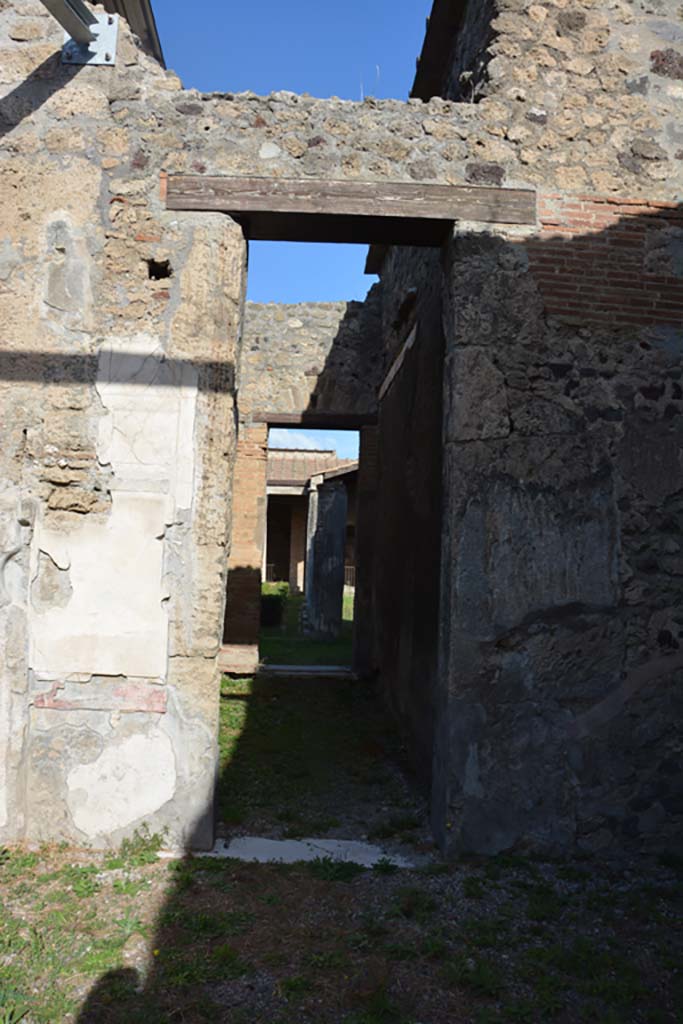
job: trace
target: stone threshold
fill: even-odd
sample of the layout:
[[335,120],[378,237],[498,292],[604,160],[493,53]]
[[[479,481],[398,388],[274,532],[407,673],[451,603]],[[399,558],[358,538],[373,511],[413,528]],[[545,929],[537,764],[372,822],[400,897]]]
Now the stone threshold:
[[290,665],[269,664],[261,665],[258,671],[258,676],[291,677],[307,677],[324,678],[345,679],[357,682],[358,676],[352,669],[346,666],[330,665]]
[[320,858],[327,858],[339,862],[348,862],[371,868],[380,862],[388,862],[398,868],[415,868],[424,863],[424,858],[411,858],[386,851],[375,845],[361,841],[349,840],[305,838],[300,840],[277,840],[259,837],[245,836],[228,840],[222,839],[217,841],[213,849],[206,856],[218,859],[235,859],[247,862],[288,864],[313,861]]

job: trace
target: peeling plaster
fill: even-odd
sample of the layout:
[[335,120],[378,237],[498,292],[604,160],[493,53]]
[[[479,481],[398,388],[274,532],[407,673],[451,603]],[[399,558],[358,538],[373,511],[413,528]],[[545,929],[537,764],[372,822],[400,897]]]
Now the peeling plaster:
[[92,295],[89,270],[90,266],[90,257],[87,243],[80,231],[73,226],[70,216],[64,211],[57,211],[47,226],[46,239],[47,260],[44,299],[44,314],[46,319],[63,323],[67,327],[87,330],[91,327],[92,309]]
[[21,550],[21,546],[15,546],[7,551],[0,553],[0,607],[7,604],[11,601],[10,591],[6,574],[7,567],[11,561]]
[[[176,783],[176,765],[170,738],[158,729],[143,735],[133,735],[115,745],[108,746],[97,760],[90,764],[81,764],[67,775],[67,802],[77,828],[91,839],[110,834],[156,812],[173,797]],[[150,772],[149,766],[154,764],[154,772]]]
[[[74,530],[66,535],[41,523],[36,530],[36,542],[40,552],[45,552],[55,561],[60,557],[70,563],[71,598],[66,606],[30,607],[30,667],[40,674],[65,675],[76,673],[131,676],[141,678],[164,678],[166,671],[168,617],[162,605],[162,572],[163,544],[159,539],[167,514],[167,496],[156,494],[114,492],[112,499],[112,512],[106,521],[86,515]],[[53,547],[61,554],[53,558]]]
[[68,568],[59,567],[47,552],[40,551],[38,555],[38,570],[31,586],[31,603],[38,612],[48,611],[51,607],[62,608],[67,606],[73,594],[73,590],[69,576]]
[[96,387],[105,411],[100,423],[97,451],[100,464],[111,466],[114,476],[111,489],[132,491],[157,490],[170,495],[176,508],[192,508],[194,480],[194,432],[198,379],[197,371],[188,364],[168,363],[156,337],[140,334],[132,338],[116,338],[100,351]]

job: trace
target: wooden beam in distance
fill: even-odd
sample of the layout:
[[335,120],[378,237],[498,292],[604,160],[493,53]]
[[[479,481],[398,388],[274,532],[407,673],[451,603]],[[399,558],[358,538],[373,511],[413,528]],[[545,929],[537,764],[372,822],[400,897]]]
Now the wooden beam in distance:
[[377,422],[377,414],[361,414],[326,412],[312,410],[299,413],[273,413],[266,411],[254,411],[249,418],[252,423],[265,423],[271,427],[286,426],[306,426],[310,428],[341,430],[357,430],[365,426],[374,426]]

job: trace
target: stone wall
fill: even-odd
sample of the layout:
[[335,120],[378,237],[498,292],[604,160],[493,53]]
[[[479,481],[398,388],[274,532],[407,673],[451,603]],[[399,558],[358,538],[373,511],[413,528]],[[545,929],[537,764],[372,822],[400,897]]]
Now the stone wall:
[[[683,613],[678,552],[683,519],[683,340],[679,334],[683,297],[660,304],[659,291],[674,280],[659,268],[649,289],[650,232],[670,238],[656,212],[613,208],[606,222],[600,201],[591,221],[584,196],[583,228],[573,223],[574,208],[531,244],[464,234],[454,240],[448,278],[450,298],[446,314],[444,574],[440,731],[435,758],[434,819],[445,845],[491,853],[521,841],[557,849],[575,844],[587,852],[674,846],[680,834],[683,781],[676,723],[681,713]],[[614,277],[634,272],[621,253],[641,260],[642,281],[634,296],[625,296],[622,317],[611,306]],[[549,272],[559,283],[581,266],[587,280],[585,305],[571,291],[548,285]]]
[[248,303],[246,307],[239,375],[239,412],[241,420],[248,421],[254,413],[300,414],[305,411],[330,414],[374,416],[377,410],[377,392],[383,368],[383,355],[381,345],[381,300],[379,287],[371,288],[366,302],[286,304],[264,304]]
[[3,426],[0,478],[0,829],[3,840],[58,839],[101,845],[116,843],[145,820],[153,830],[168,830],[168,843],[212,842],[212,802],[217,753],[218,681],[217,658],[223,614],[235,424],[234,380],[245,278],[246,249],[240,228],[221,215],[176,217],[162,209],[157,179],[141,184],[143,141],[125,126],[114,97],[144,73],[167,81],[135,47],[123,27],[117,68],[65,69],[54,54],[62,33],[40,5],[18,2],[0,11],[2,110],[0,241],[0,420]]
[[125,25],[116,68],[61,69],[54,58],[62,33],[35,0],[14,0],[0,13],[3,44],[0,84],[8,88],[0,109],[5,132],[11,131],[11,152],[35,159],[44,168],[62,153],[101,163],[110,196],[141,197],[155,189],[160,172],[344,179],[459,182],[486,178],[478,164],[496,163],[495,181],[606,193],[639,194],[646,183],[649,199],[669,199],[683,181],[676,115],[680,88],[680,22],[676,0],[662,1],[655,16],[641,2],[618,2],[603,11],[587,0],[570,4],[533,3],[521,9],[518,0],[498,0],[486,94],[479,102],[368,100],[362,103],[281,93],[268,96],[183,90],[179,79],[134,48]]
[[[680,719],[681,624],[678,553],[683,485],[681,406],[679,219],[681,168],[676,112],[683,56],[679,5],[628,3],[501,3],[469,6],[443,90],[474,103],[428,107],[447,114],[448,123],[430,119],[425,134],[460,146],[463,179],[476,184],[535,184],[541,189],[539,230],[477,232],[462,224],[440,262],[425,251],[392,250],[382,271],[384,371],[390,369],[406,342],[406,318],[427,321],[444,296],[443,331],[446,337],[439,661],[419,674],[413,635],[420,622],[429,630],[430,573],[405,572],[387,559],[388,548],[407,548],[390,510],[391,498],[411,494],[411,438],[404,429],[407,416],[418,426],[429,412],[415,413],[413,403],[440,372],[434,331],[415,337],[380,403],[378,517],[368,516],[378,540],[372,547],[372,594],[359,562],[359,590],[376,628],[373,654],[363,650],[363,667],[380,669],[418,761],[428,762],[434,724],[433,823],[444,850],[492,852],[519,844],[600,851],[674,846],[680,834],[682,777],[675,722]],[[415,452],[425,473],[422,490],[438,509],[438,487],[428,473],[440,450],[439,429],[429,429]],[[421,180],[445,180],[433,151],[418,164]],[[458,134],[459,118],[470,118],[466,137]]]
[[[26,294],[26,309],[37,313],[35,324],[18,321],[3,343],[2,420],[20,442],[3,450],[3,511],[8,535],[3,545],[5,692],[10,694],[10,742],[20,746],[6,790],[8,837],[61,838],[97,843],[113,841],[143,820],[170,831],[172,839],[205,842],[211,836],[210,805],[216,755],[217,685],[216,659],[223,602],[234,408],[232,386],[245,247],[240,232],[222,218],[190,219],[183,224],[184,252],[175,267],[173,316],[128,322],[120,316],[103,337],[75,305],[66,311],[55,306],[60,293],[65,306],[77,288],[59,255],[46,261],[44,272],[28,275],[26,262],[15,273],[16,288]],[[85,204],[81,200],[59,210],[57,224],[66,251],[94,229],[93,207]],[[36,245],[51,237],[55,215],[31,203]],[[214,295],[204,305],[201,332],[186,300],[208,288]],[[93,307],[107,286],[106,277],[93,282]],[[17,292],[4,294],[3,315],[16,304]],[[78,265],[87,278],[90,265],[85,260]],[[31,234],[21,231],[27,249]]]
[[447,70],[447,75],[443,90],[443,95],[455,101],[475,101],[480,99],[487,82],[487,68],[491,55],[491,44],[494,34],[492,26],[498,7],[496,0],[480,0],[476,3],[465,2],[462,20],[452,50]]
[[655,5],[638,0],[625,0],[599,5],[590,0],[553,0],[525,3],[514,0],[468,3],[463,27],[444,77],[444,96],[474,100],[468,147],[472,165],[465,169],[469,181],[500,181],[521,176],[528,183],[570,191],[670,199],[681,195],[682,138],[678,118],[683,76],[683,25],[678,0],[659,0]]

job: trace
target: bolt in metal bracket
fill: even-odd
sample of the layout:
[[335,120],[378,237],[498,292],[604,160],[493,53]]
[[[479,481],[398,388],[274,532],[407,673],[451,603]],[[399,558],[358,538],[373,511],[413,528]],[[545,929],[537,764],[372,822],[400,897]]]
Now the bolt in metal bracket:
[[116,52],[119,16],[106,13],[96,13],[91,11],[82,0],[40,0],[65,30],[65,41],[62,53],[62,63],[76,65],[114,65],[116,60]]
[[79,65],[103,65],[114,66],[116,62],[116,55],[119,21],[119,16],[99,12],[96,16],[97,21],[91,27],[94,38],[88,42],[78,42],[65,32],[65,42],[62,53],[62,62],[66,64]]

